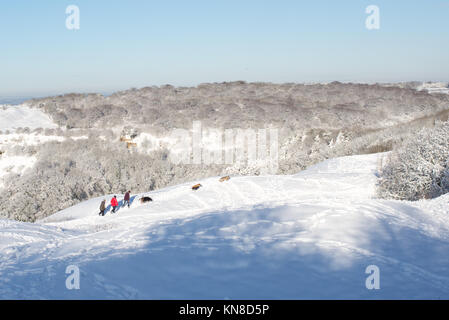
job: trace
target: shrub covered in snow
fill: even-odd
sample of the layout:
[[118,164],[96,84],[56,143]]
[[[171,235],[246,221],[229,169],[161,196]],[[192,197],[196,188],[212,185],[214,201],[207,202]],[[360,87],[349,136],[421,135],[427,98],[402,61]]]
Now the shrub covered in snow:
[[387,163],[382,170],[381,178],[378,188],[378,192],[381,197],[405,200],[415,200],[427,198],[433,198],[449,192],[449,120],[448,122],[440,123],[433,129],[424,129],[406,139],[401,147],[391,153]]

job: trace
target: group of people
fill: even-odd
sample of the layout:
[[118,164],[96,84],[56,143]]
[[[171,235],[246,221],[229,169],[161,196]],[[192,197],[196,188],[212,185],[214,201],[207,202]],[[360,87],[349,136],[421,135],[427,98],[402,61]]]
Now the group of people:
[[[112,198],[110,203],[112,208],[112,213],[114,213],[117,211],[119,204],[118,199],[117,201],[117,196],[113,195],[115,196]],[[127,191],[125,194],[123,202],[123,207],[127,205],[129,209],[130,205],[130,192],[132,191]],[[103,199],[100,206],[100,211],[99,215],[102,216],[106,215],[105,214],[106,208],[106,199]]]

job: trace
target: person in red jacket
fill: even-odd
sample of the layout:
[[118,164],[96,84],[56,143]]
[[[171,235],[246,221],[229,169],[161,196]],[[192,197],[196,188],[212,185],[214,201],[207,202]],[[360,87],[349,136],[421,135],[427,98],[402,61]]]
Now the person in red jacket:
[[116,196],[114,196],[111,201],[111,205],[113,209],[112,208],[112,213],[115,213],[118,206],[118,202]]

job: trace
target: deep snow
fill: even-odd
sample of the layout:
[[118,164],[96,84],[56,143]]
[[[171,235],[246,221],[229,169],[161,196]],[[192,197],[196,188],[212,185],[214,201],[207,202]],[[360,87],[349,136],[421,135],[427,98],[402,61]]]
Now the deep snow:
[[[416,203],[375,199],[376,174],[382,154],[340,158],[326,161],[295,175],[283,176],[232,177],[230,181],[220,183],[217,176],[148,193],[153,199],[152,203],[141,205],[136,195],[130,209],[122,208],[115,214],[108,213],[103,217],[97,216],[101,198],[93,199],[62,211],[33,224],[0,219],[0,298],[59,299],[290,299],[310,298],[325,299],[413,299],[418,298],[449,299],[449,195]],[[65,285],[68,265],[77,265],[81,270],[80,290],[68,290]],[[376,264],[380,270],[380,290],[367,290],[365,268]],[[198,181],[204,186],[193,192],[190,187]]]

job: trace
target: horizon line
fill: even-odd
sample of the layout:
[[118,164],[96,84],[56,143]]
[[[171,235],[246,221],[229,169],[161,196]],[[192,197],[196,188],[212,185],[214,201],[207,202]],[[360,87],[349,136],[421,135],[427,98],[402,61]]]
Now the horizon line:
[[449,80],[434,80],[430,81],[418,80],[383,81],[366,81],[344,80],[333,80],[311,81],[293,82],[289,81],[285,82],[257,81],[235,80],[230,81],[201,82],[194,85],[174,85],[169,83],[157,85],[155,84],[138,87],[132,86],[125,89],[100,90],[96,91],[91,91],[83,89],[63,92],[34,93],[11,95],[0,95],[0,105],[15,105],[20,104],[29,100],[38,99],[42,99],[54,97],[59,97],[74,94],[82,95],[99,94],[105,97],[118,93],[134,90],[140,90],[146,88],[161,88],[169,86],[175,88],[197,88],[206,85],[239,83],[246,84],[263,84],[284,85],[288,84],[303,85],[332,84],[331,83],[355,84],[380,85],[395,84],[418,83],[449,83]]

